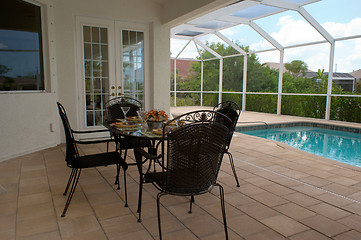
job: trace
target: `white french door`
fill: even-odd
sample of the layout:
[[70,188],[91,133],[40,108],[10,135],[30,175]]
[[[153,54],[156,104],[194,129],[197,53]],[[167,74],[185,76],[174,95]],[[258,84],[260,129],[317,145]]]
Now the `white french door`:
[[105,104],[109,99],[120,96],[125,96],[135,98],[145,103],[145,96],[146,68],[145,59],[147,47],[147,29],[146,25],[132,24],[115,21],[93,19],[77,17],[77,46],[78,64],[79,104],[80,114],[79,118],[80,122],[79,126],[83,129],[90,128],[97,128],[101,127],[106,117],[106,111]]

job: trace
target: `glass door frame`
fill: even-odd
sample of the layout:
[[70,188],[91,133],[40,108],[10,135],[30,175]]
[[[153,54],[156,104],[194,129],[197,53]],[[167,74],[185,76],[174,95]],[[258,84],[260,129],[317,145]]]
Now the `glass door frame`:
[[104,129],[104,126],[100,125],[96,126],[87,126],[86,107],[85,81],[84,61],[85,63],[83,45],[83,26],[103,27],[108,29],[108,45],[109,67],[109,99],[123,95],[123,76],[122,45],[121,30],[140,31],[144,33],[144,107],[147,108],[150,102],[149,59],[149,24],[130,23],[112,20],[107,20],[87,17],[77,16],[76,19],[76,70],[77,93],[78,117],[77,115],[78,125],[80,130],[99,129]]

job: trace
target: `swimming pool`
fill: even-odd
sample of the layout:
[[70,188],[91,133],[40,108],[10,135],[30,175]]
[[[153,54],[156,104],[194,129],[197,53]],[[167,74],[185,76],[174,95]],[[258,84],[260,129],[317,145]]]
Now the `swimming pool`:
[[[284,124],[279,124],[279,126],[268,126],[268,128],[262,127],[264,129],[252,130],[245,130],[239,127],[236,131],[246,134],[273,140],[285,143],[291,146],[310,153],[356,166],[361,167],[361,129],[351,129],[353,128],[341,129],[346,131],[336,130],[332,129],[332,125],[320,125],[312,126],[312,124],[292,124],[288,126]],[[339,129],[339,126],[334,128]]]

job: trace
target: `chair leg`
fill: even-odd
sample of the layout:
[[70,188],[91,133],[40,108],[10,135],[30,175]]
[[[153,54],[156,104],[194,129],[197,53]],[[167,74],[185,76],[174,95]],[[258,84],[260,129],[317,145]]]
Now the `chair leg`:
[[159,239],[162,240],[161,224],[160,213],[160,197],[165,196],[163,195],[167,195],[165,193],[161,192],[157,194],[157,209],[158,223],[159,235]]
[[240,186],[238,178],[234,164],[233,157],[231,153],[230,152],[226,152],[229,158],[231,167],[233,172],[233,174],[235,178],[237,185],[237,187],[241,187]]
[[120,164],[116,164],[117,172],[117,173],[114,184],[119,186],[117,188],[119,191],[120,187],[119,177],[120,171]]
[[138,203],[138,207],[137,211],[138,215],[138,222],[141,222],[141,212],[142,196],[143,181],[143,177],[142,174],[140,174],[139,187]]
[[191,195],[190,206],[189,214],[190,213],[192,213],[192,203],[195,202],[194,197],[194,195]]
[[218,184],[215,184],[219,186],[220,192],[221,207],[223,220],[225,233],[226,239],[227,240],[228,240],[228,231],[226,217],[225,203],[224,196],[224,190],[222,186]]
[[65,190],[63,194],[64,196],[66,195],[72,181],[76,170],[73,168],[69,177]]
[[65,217],[65,214],[69,206],[73,196],[78,183],[81,172],[81,169],[75,169],[75,172],[73,178],[71,189],[65,205],[64,208],[63,212],[61,216],[61,217]]
[[128,207],[128,201],[127,194],[127,190],[126,175],[126,170],[123,169],[124,177],[124,185],[125,199],[125,207]]

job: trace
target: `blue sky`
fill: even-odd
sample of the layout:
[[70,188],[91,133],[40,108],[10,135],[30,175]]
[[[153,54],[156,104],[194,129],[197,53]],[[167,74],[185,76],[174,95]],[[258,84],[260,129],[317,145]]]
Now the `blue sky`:
[[[303,7],[335,38],[361,35],[361,0],[323,0]],[[284,46],[311,42],[320,40],[324,40],[322,36],[296,12],[289,11],[254,21],[275,39]],[[304,60],[308,65],[310,70],[316,71],[324,68],[327,72],[329,69],[329,62],[330,44],[320,44],[311,46],[288,49],[285,50],[285,62],[290,62],[293,60]],[[336,43],[334,68],[339,72],[350,72],[356,70],[361,69],[361,39],[355,39]],[[222,33],[232,40],[241,43],[242,45],[249,46],[254,50],[262,50],[271,48],[272,46],[260,36],[247,26],[238,26],[233,28],[221,31]],[[279,51],[257,54],[262,63],[267,62],[279,62]],[[203,38],[202,41],[220,41],[216,36],[209,38]],[[179,50],[179,45],[174,43],[171,45]],[[191,49],[187,49],[189,57],[191,54]]]

